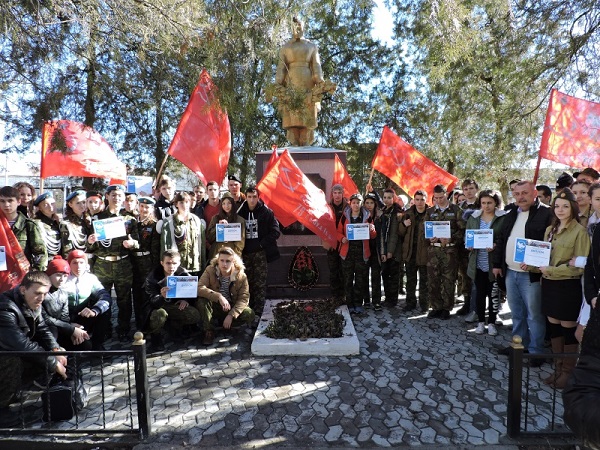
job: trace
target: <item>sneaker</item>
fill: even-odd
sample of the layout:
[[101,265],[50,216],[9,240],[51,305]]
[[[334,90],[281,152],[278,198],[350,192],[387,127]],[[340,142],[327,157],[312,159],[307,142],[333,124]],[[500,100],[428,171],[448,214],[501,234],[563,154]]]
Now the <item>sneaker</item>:
[[374,311],[382,311],[383,308],[382,308],[381,304],[374,304],[373,307]]
[[358,314],[362,314],[366,311],[365,310],[362,306],[359,306],[355,307],[355,313]]
[[469,312],[469,306],[466,302],[461,308],[456,311],[455,315],[462,316],[467,315]]
[[497,320],[496,318],[495,325],[498,326],[502,326],[504,325],[502,319],[498,318]]
[[485,333],[485,325],[483,322],[479,322],[477,327],[475,331],[476,334],[481,335]]
[[468,323],[470,323],[477,322],[479,319],[475,311],[470,312],[465,318],[465,322]]
[[490,323],[489,325],[488,323],[488,334],[491,336],[496,336],[498,333],[497,329],[495,325]]

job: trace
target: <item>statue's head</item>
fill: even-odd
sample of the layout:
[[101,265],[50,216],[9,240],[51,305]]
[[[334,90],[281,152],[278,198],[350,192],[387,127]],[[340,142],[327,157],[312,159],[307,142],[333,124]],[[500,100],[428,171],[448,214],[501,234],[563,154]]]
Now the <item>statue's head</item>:
[[303,36],[304,28],[304,24],[301,20],[296,17],[293,17],[292,22],[292,30],[293,38],[296,39],[301,39]]

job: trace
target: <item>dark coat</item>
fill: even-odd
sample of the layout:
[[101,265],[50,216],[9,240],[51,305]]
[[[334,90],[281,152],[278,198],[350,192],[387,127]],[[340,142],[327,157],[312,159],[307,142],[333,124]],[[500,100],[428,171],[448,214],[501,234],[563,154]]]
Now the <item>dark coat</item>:
[[[172,300],[177,301],[176,299],[168,299],[168,300],[161,296],[161,289],[167,285],[167,278],[164,274],[163,266],[159,264],[156,268],[149,273],[145,281],[143,286],[145,294],[143,303],[140,308],[140,312],[141,318],[140,323],[143,330],[146,327],[150,318],[152,311],[160,308],[167,302]],[[178,267],[174,275],[175,276],[191,276],[183,267]]]
[[585,299],[589,304],[592,299],[599,296],[600,290],[600,226],[597,224],[594,228],[591,243],[591,248],[587,260],[585,268],[583,280],[584,280],[584,291]]
[[[529,216],[525,225],[525,238],[543,241],[546,229],[550,225],[552,217],[552,212],[549,206],[542,203],[537,198],[529,211]],[[505,277],[506,275],[507,266],[505,261],[506,251],[506,245],[517,218],[518,212],[518,208],[513,208],[505,215],[501,230],[495,237],[495,250],[489,254],[493,264],[493,268],[502,268]],[[529,272],[530,282],[538,282],[541,277],[541,273]]]
[[[265,205],[263,201],[259,200],[257,205],[252,213],[258,224],[258,240],[259,248],[255,250],[264,249],[269,263],[280,258],[280,253],[278,248],[277,241],[281,234],[278,221],[275,219],[273,211]],[[247,220],[250,214],[250,211],[246,202],[244,202],[238,211],[238,215]],[[246,234],[246,239],[243,254],[250,253],[254,250],[251,244],[252,239],[248,239],[248,234]]]
[[[23,297],[19,291],[19,286],[4,293],[0,298],[0,349],[7,351],[27,351],[36,352],[50,351],[59,347],[59,346],[43,318],[41,310],[39,316],[35,317],[27,306]],[[55,356],[36,356],[33,360],[53,373],[57,363]]]
[[[416,252],[416,264],[419,266],[423,266],[427,265],[428,257],[428,251],[429,243],[425,240],[424,225],[426,210],[424,212],[422,218],[421,223],[417,225],[417,211],[415,206],[413,204],[405,213],[398,225],[398,235],[402,238],[403,260],[407,262],[411,260],[413,253]],[[418,233],[416,249],[413,244],[414,234]],[[411,226],[407,227],[404,224],[404,220],[411,219]]]

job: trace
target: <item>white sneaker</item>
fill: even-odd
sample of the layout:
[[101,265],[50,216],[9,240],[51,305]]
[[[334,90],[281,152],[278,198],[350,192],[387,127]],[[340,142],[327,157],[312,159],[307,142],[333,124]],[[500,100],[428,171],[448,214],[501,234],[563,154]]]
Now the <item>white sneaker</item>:
[[479,323],[475,331],[476,334],[481,335],[485,333],[485,325],[483,322],[479,322]]
[[489,325],[488,323],[488,334],[491,336],[496,336],[498,333],[497,329],[495,325],[490,323]]
[[502,326],[504,325],[502,319],[498,318],[497,318],[495,322],[495,325],[498,326]]
[[465,322],[470,323],[477,322],[479,319],[476,312],[475,311],[471,311],[465,318]]

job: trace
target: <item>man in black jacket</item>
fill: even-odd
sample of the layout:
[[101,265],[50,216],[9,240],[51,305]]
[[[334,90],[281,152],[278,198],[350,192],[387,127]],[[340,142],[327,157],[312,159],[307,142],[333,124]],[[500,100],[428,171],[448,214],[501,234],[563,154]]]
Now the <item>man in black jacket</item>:
[[[35,271],[26,274],[20,286],[6,292],[0,297],[0,350],[5,351],[33,352],[46,351],[56,351],[60,350],[57,342],[42,317],[42,303],[51,286],[50,280],[44,272]],[[40,374],[45,375],[48,381],[51,373],[56,373],[65,379],[67,360],[65,356],[36,356],[29,358],[18,356],[5,356],[0,359],[0,373],[2,373],[2,383],[0,383],[0,422],[4,422],[11,417],[7,407],[20,388],[23,375],[31,379]]]
[[[523,344],[531,353],[543,353],[546,320],[541,310],[541,273],[533,273],[522,270],[519,263],[514,261],[516,238],[523,238],[544,241],[545,230],[550,224],[552,217],[551,209],[537,199],[537,191],[534,184],[529,181],[520,181],[514,188],[513,193],[516,207],[510,210],[505,217],[502,230],[495,238],[495,249],[492,253],[493,272],[496,277],[505,277],[506,281],[507,299],[511,312],[513,325],[512,330],[512,336],[521,336]],[[534,365],[539,365],[544,362],[541,358],[530,361]],[[502,349],[501,353],[506,353],[506,349]]]
[[262,314],[265,300],[268,263],[274,261],[280,257],[277,241],[280,235],[279,225],[272,211],[259,198],[259,194],[255,186],[250,186],[245,191],[245,201],[238,211],[238,215],[245,219],[246,229],[245,245],[242,256],[249,285],[250,295],[250,308],[258,315]]

